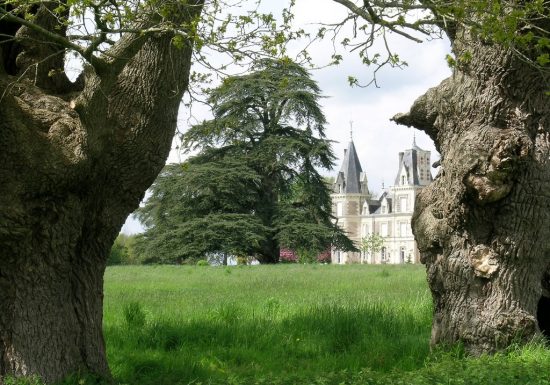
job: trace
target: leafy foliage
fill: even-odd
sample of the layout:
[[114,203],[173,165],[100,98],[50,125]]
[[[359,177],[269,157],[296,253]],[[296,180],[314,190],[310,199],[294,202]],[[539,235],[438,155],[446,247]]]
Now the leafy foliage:
[[367,236],[362,238],[360,247],[361,251],[368,253],[372,257],[374,258],[374,254],[381,250],[384,244],[384,238],[378,234],[372,233]]
[[[317,35],[314,39],[320,40],[329,37],[345,49],[357,52],[364,64],[374,67],[374,76],[367,84],[376,84],[376,72],[384,66],[401,67],[408,65],[395,50],[388,38],[392,33],[418,43],[426,39],[441,38],[445,33],[451,40],[459,29],[468,30],[472,37],[476,37],[485,43],[496,44],[507,48],[514,55],[543,71],[548,71],[550,63],[550,44],[549,3],[544,0],[522,2],[502,0],[461,0],[457,1],[439,0],[378,0],[366,1],[344,0],[332,0],[342,5],[349,11],[347,16],[339,22],[320,26]],[[472,54],[468,52],[456,52],[457,57],[447,57],[450,66],[467,64]],[[339,64],[344,56],[336,50],[332,55],[333,64]],[[348,76],[349,85],[364,86],[355,76]]]
[[[147,35],[167,33],[172,35],[172,44],[179,49],[191,41],[195,47],[194,58],[206,67],[220,71],[226,70],[227,64],[215,66],[207,54],[214,52],[228,57],[230,61],[244,64],[259,56],[284,54],[288,42],[304,36],[304,31],[300,29],[295,30],[291,28],[293,0],[288,2],[288,7],[282,9],[282,19],[280,23],[273,14],[259,12],[256,1],[243,9],[241,0],[177,1],[135,0],[103,1],[74,0],[68,1],[57,0],[46,2],[32,0],[11,0],[0,3],[0,19],[13,23],[23,24],[40,34],[46,40],[53,41],[63,49],[74,53],[95,67],[100,68],[115,58],[118,52],[110,50],[124,33],[132,39],[139,39]],[[53,33],[36,23],[36,9],[42,5],[47,6],[48,12],[59,24],[59,30],[66,29],[67,33]],[[185,13],[186,7],[204,7],[204,14],[192,20],[184,22],[176,16]],[[203,74],[193,73],[192,80],[206,76]]]
[[332,222],[330,192],[316,168],[330,168],[334,159],[329,142],[324,136],[325,118],[319,106],[320,90],[304,68],[287,59],[281,60],[262,60],[251,74],[227,78],[220,87],[211,91],[209,99],[215,118],[192,127],[182,138],[184,147],[200,153],[182,165],[168,165],[152,187],[152,194],[145,206],[137,212],[137,217],[149,228],[138,240],[138,250],[155,262],[180,261],[191,258],[200,258],[208,253],[228,253],[234,255],[255,255],[261,262],[278,262],[280,246],[321,252],[334,242],[344,249],[354,248],[351,242]]
[[192,262],[204,258],[206,254],[224,252],[237,255],[250,253],[253,246],[259,244],[266,231],[260,222],[250,213],[253,207],[254,199],[252,187],[257,183],[257,176],[233,158],[226,162],[222,160],[210,163],[197,163],[190,161],[184,164],[174,164],[166,166],[152,186],[152,194],[145,205],[136,212],[136,216],[146,225],[147,231],[137,237],[136,251],[144,263],[180,263],[186,260]]
[[111,249],[107,262],[108,265],[124,265],[135,264],[140,263],[134,249],[135,243],[135,235],[126,235],[121,233],[117,237]]

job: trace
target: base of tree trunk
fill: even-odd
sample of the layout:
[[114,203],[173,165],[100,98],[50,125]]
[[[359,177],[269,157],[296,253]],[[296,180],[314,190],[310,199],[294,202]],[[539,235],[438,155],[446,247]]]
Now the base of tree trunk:
[[102,332],[103,280],[105,261],[100,255],[105,255],[110,243],[107,238],[102,239],[102,232],[87,237],[82,213],[76,199],[70,197],[49,208],[48,214],[52,216],[19,217],[27,222],[26,232],[20,232],[12,246],[0,251],[0,290],[2,297],[0,304],[0,376],[24,376],[37,375],[47,383],[59,381],[72,372],[89,372],[104,378],[110,378]]

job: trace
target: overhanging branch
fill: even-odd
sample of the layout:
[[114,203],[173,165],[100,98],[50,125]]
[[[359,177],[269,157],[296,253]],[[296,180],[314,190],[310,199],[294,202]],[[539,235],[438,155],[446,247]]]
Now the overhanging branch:
[[50,42],[57,44],[67,49],[77,52],[97,70],[99,71],[103,70],[106,64],[103,60],[86,51],[83,47],[70,41],[62,36],[52,32],[36,24],[14,15],[0,7],[0,17],[12,22],[18,23],[38,33]]
[[400,22],[391,22],[377,17],[375,13],[366,9],[358,6],[350,0],[332,0],[344,6],[353,13],[364,19],[366,21],[372,24],[377,24],[383,27],[387,28],[391,31],[417,43],[421,43],[423,41],[421,39],[417,38],[406,32],[402,30],[398,29],[398,27],[407,28],[421,33],[426,34],[426,31],[422,30],[418,25],[408,23]]

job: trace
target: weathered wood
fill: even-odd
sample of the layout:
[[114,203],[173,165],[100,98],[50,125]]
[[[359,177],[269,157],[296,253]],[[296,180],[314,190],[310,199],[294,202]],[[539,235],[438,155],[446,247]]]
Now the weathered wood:
[[522,61],[508,49],[481,41],[470,36],[467,30],[459,30],[452,42],[455,53],[458,57],[468,51],[472,60],[455,68],[453,75],[418,99],[409,113],[395,116],[397,122],[422,129],[433,139],[442,158],[440,172],[433,184],[422,191],[417,200],[412,224],[423,262],[426,266],[435,309],[431,340],[433,344],[450,344],[462,342],[469,351],[475,354],[490,352],[506,347],[514,341],[526,341],[538,334],[537,306],[542,295],[542,283],[550,262],[550,140],[550,104],[545,93],[549,89],[550,79],[548,75]]
[[[23,376],[37,374],[50,384],[73,372],[84,370],[109,378],[102,332],[103,275],[109,250],[127,216],[137,207],[145,192],[165,163],[174,133],[181,98],[188,84],[192,46],[191,40],[182,48],[174,47],[171,33],[159,33],[147,37],[134,46],[132,56],[99,72],[87,68],[82,91],[78,93],[54,82],[0,71],[0,379],[7,375]],[[181,21],[190,20],[200,13],[203,1],[197,0],[194,6],[186,5],[179,16]],[[33,41],[21,36],[22,55],[33,47]],[[41,58],[39,49],[37,57],[16,62],[27,68]]]

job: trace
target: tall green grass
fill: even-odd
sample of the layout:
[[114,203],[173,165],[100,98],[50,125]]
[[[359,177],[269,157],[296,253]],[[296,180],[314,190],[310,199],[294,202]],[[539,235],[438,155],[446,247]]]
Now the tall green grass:
[[305,381],[327,374],[346,371],[358,373],[363,367],[387,373],[393,369],[412,370],[422,366],[429,351],[428,342],[430,330],[431,303],[422,268],[417,266],[382,267],[370,266],[283,265],[244,267],[112,267],[106,272],[105,329],[110,364],[116,379],[133,384],[186,384],[192,381],[222,383],[229,381],[244,383],[263,378]]
[[460,348],[431,352],[428,345],[431,321],[431,300],[422,266],[371,266],[281,265],[245,267],[112,267],[106,274],[105,328],[109,359],[115,379],[124,384],[156,385],[187,384],[414,384],[480,384],[529,384],[550,385],[550,352],[541,342],[493,356],[465,358]]
[[[431,320],[431,300],[422,266],[377,266],[282,265],[245,267],[139,266],[109,267],[106,274],[104,326],[109,363],[116,383],[122,385],[222,385],[286,384],[343,385],[550,385],[550,350],[541,342],[515,347],[494,356],[466,357],[459,346],[444,350],[430,351],[428,344]],[[100,383],[91,376],[75,374],[61,384],[96,385]],[[38,379],[4,379],[5,385],[42,385]]]

